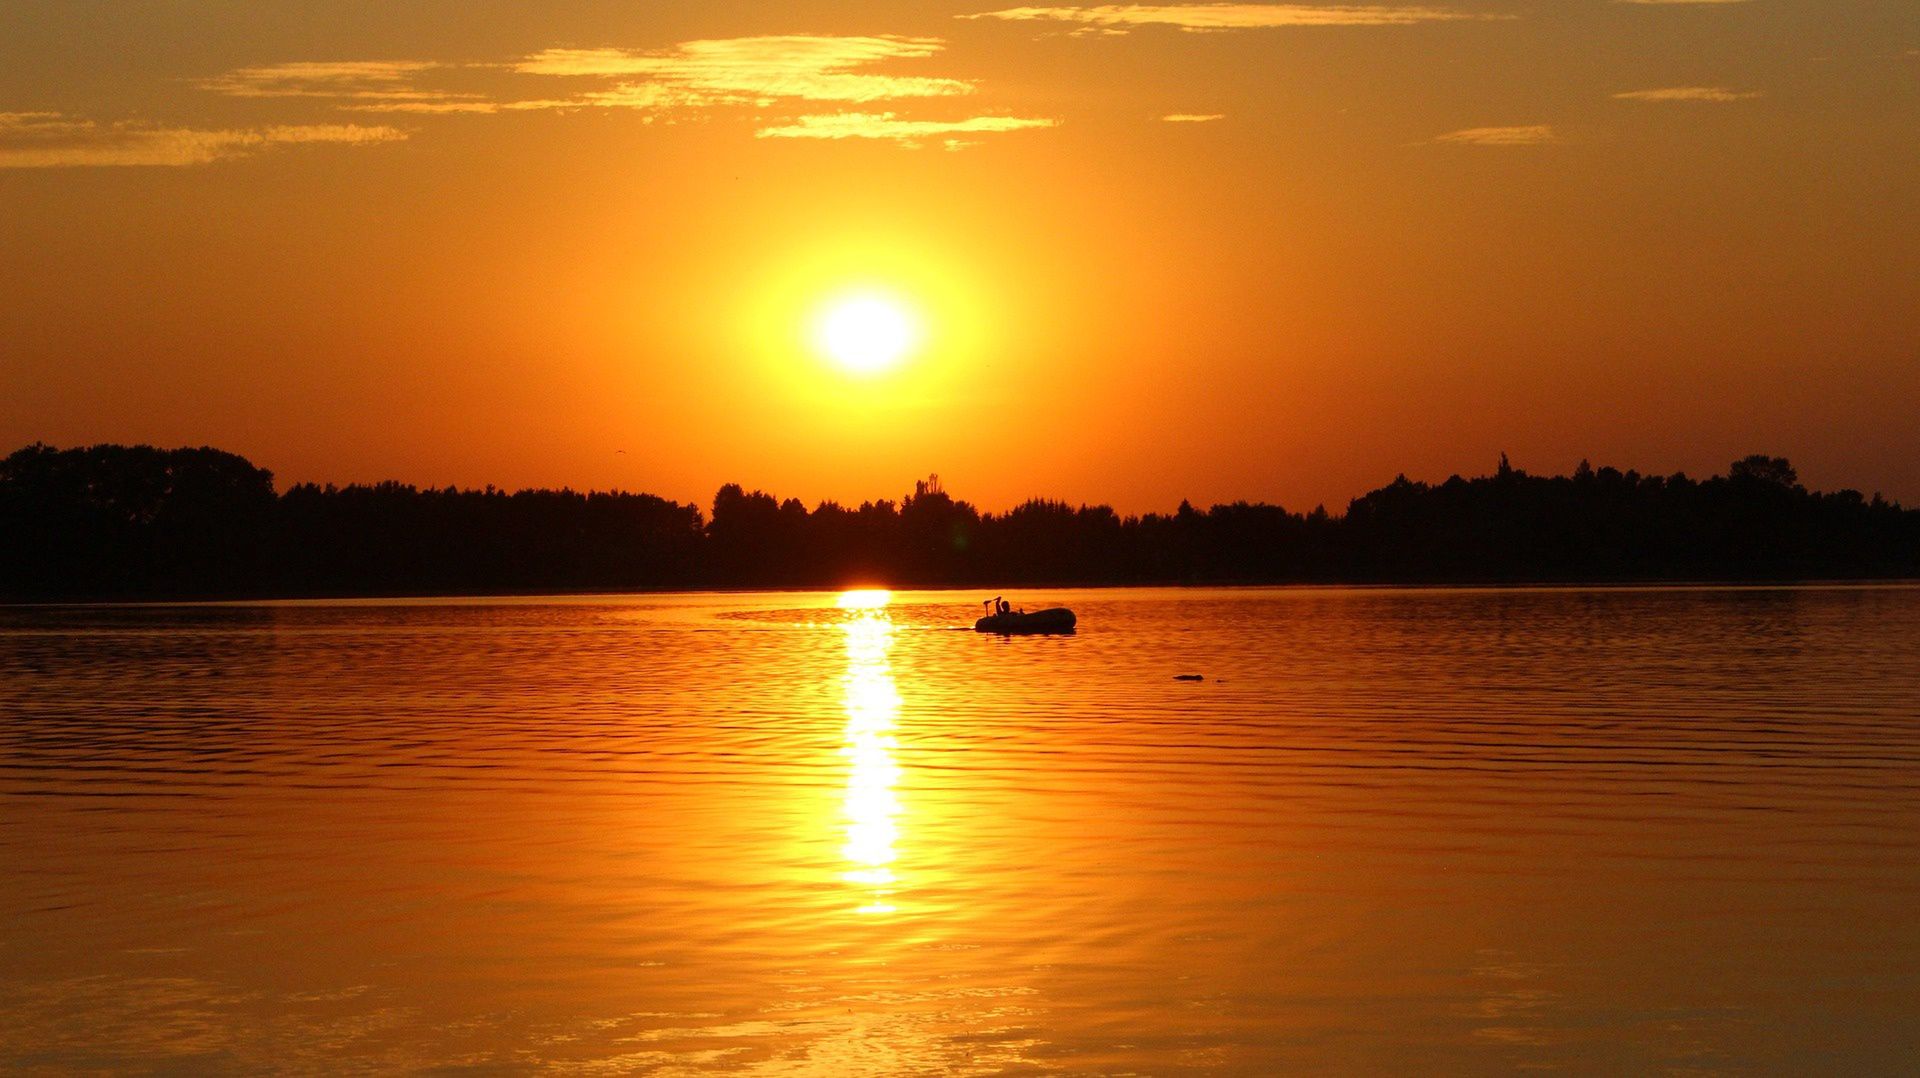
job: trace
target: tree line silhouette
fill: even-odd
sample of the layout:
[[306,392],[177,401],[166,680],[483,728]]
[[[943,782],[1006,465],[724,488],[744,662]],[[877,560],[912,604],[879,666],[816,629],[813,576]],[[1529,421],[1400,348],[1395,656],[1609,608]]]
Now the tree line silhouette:
[[477,593],[707,587],[835,586],[858,582],[917,585],[1506,582],[1877,578],[1920,576],[1920,511],[1855,491],[1809,492],[1784,457],[1749,456],[1707,480],[1581,466],[1570,476],[1534,476],[1501,462],[1494,475],[1429,484],[1404,477],[1356,499],[1340,515],[1243,502],[1124,517],[1110,508],[1035,499],[1003,513],[984,513],[928,480],[903,499],[814,506],[728,483],[715,496],[710,512],[644,493],[424,488],[392,482],[340,487],[305,483],[277,492],[271,472],[219,449],[106,445],[62,450],[36,443],[0,460],[0,597],[13,600]]

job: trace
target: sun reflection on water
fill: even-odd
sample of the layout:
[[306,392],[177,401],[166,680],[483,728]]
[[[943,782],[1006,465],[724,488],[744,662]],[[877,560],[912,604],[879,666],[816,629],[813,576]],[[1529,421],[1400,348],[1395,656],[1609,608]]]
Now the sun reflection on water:
[[886,607],[892,595],[883,589],[843,592],[836,603],[847,615],[843,624],[848,660],[843,699],[847,717],[841,754],[850,762],[843,807],[845,838],[841,853],[847,864],[841,878],[863,890],[862,914],[887,914],[895,909],[888,900],[898,882],[894,869],[902,808],[896,789],[901,771],[896,761],[894,732],[901,702],[889,663],[894,627]]

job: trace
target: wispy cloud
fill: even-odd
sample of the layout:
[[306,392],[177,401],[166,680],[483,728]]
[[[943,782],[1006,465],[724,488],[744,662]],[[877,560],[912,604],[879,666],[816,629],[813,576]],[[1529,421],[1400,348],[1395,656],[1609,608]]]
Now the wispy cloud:
[[430,114],[495,112],[500,106],[481,93],[419,88],[413,82],[421,73],[458,66],[427,61],[302,61],[240,68],[195,83],[201,89],[233,97],[255,99],[303,98],[332,100],[352,111]]
[[1402,26],[1426,23],[1509,19],[1515,16],[1466,12],[1430,6],[1329,5],[1230,3],[1203,3],[1178,5],[1129,5],[1117,4],[1086,6],[1022,7],[964,15],[960,18],[1063,22],[1117,33],[1144,26],[1163,26],[1198,32],[1290,27],[1363,26]]
[[1162,116],[1161,121],[1171,123],[1206,123],[1220,120],[1224,118],[1224,114],[1202,114],[1176,113]]
[[344,124],[283,125],[246,129],[200,129],[120,123],[104,124],[51,112],[0,113],[0,169],[106,166],[184,167],[254,153],[276,146],[311,143],[370,144],[403,140],[407,133],[391,127]]
[[1432,141],[1436,143],[1484,146],[1530,146],[1556,143],[1560,140],[1550,125],[1521,125],[1471,128],[1460,130],[1437,136]]
[[630,100],[614,92],[595,92],[571,98],[554,99],[498,100],[475,95],[470,99],[463,95],[442,99],[360,101],[344,103],[339,106],[343,111],[424,115],[492,115],[506,112],[578,110],[595,107],[654,108],[639,99]]
[[999,116],[978,116],[956,121],[904,120],[893,113],[841,113],[802,116],[791,123],[762,127],[755,133],[758,138],[851,139],[889,140],[908,145],[920,145],[930,140],[985,133],[1000,133],[1057,126],[1055,119]]
[[[650,114],[684,111],[800,109],[825,102],[849,106],[969,95],[976,89],[971,79],[894,73],[880,65],[925,60],[941,54],[946,44],[938,38],[893,36],[776,35],[688,41],[665,49],[549,48],[505,64],[455,64],[413,60],[297,62],[244,67],[197,83],[201,88],[234,97],[326,99],[342,111],[425,116],[489,115],[509,112],[625,109]],[[1056,123],[983,116],[956,122],[901,119],[893,113],[850,112],[836,116],[802,116],[787,121],[760,119],[762,137],[879,138],[907,143],[954,133],[988,133]],[[518,99],[493,92],[437,89],[423,83],[446,82],[450,72],[501,71],[573,85],[568,92]]]
[[416,97],[353,101],[340,106],[344,111],[428,115],[481,114],[494,114],[504,110],[529,107],[562,107],[575,104],[571,102],[503,102],[486,99],[480,95],[422,95]]
[[1613,0],[1617,3],[1658,6],[1701,5],[1724,5],[1746,3],[1750,0]]
[[769,104],[785,99],[856,102],[971,94],[973,82],[952,78],[896,75],[857,70],[887,61],[931,58],[945,46],[939,39],[898,37],[768,36],[686,42],[666,51],[644,52],[615,49],[547,49],[517,63],[516,71],[536,75],[641,79],[677,97],[680,103]]
[[443,66],[435,62],[419,61],[302,61],[240,68],[196,83],[200,88],[230,96],[254,98],[291,97],[336,97],[366,94],[381,95],[413,92],[408,85],[416,74]]
[[1703,86],[1683,86],[1616,93],[1612,95],[1615,99],[1642,102],[1699,102],[1722,103],[1753,99],[1763,96],[1759,91],[1740,91],[1725,87]]

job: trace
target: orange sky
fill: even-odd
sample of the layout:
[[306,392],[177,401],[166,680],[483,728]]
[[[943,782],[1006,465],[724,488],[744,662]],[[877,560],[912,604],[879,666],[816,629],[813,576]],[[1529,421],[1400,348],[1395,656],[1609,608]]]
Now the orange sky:
[[[1748,451],[1790,455],[1810,485],[1920,494],[1920,8],[1907,0],[1573,0],[1360,6],[1227,4],[1003,7],[995,3],[241,2],[98,5],[47,1],[0,7],[0,442],[217,444],[294,480],[624,487],[705,503],[725,480],[813,500],[897,496],[928,471],[986,509],[1042,494],[1141,510],[1240,498],[1335,506],[1402,471],[1424,479],[1487,471],[1504,449],[1521,468],[1563,472],[1583,456],[1649,471],[1713,472]],[[822,299],[858,285],[911,297],[926,345],[898,370],[871,378],[838,371],[808,347],[806,324]]]

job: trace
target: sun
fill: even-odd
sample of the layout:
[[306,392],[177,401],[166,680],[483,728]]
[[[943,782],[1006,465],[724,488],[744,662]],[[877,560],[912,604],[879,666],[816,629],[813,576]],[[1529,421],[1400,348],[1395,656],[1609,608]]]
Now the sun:
[[850,373],[866,375],[881,373],[897,366],[919,346],[923,332],[920,321],[912,307],[897,297],[884,292],[862,291],[839,295],[821,304],[813,320],[812,338],[815,348],[826,358]]

